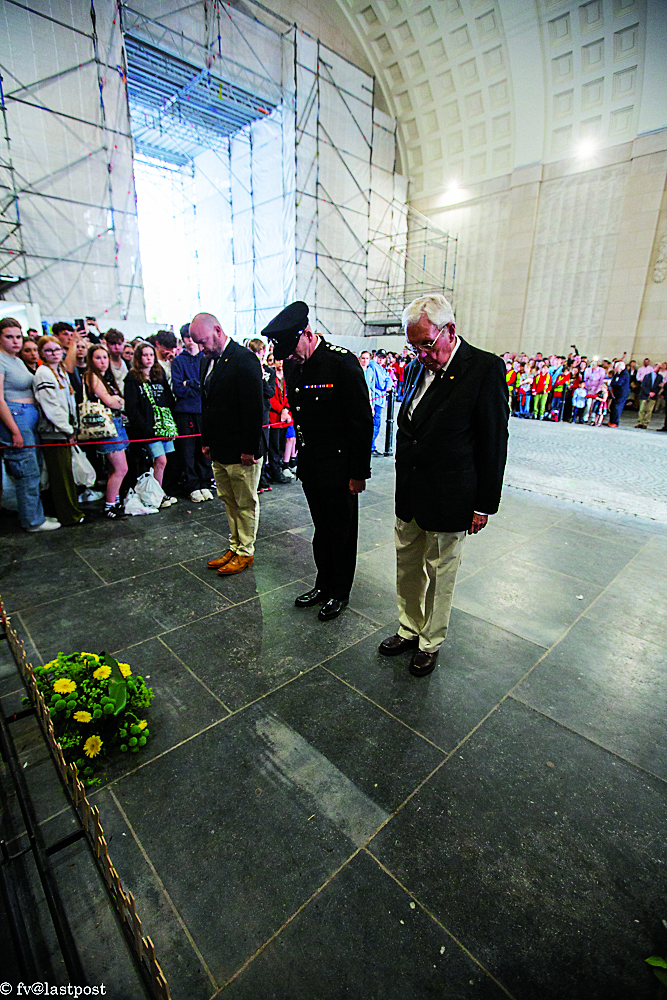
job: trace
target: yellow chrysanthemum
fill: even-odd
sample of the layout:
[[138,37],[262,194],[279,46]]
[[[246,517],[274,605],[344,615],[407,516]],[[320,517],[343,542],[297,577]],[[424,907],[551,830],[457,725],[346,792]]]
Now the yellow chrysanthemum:
[[43,670],[48,670],[52,668],[55,664],[57,660],[53,660],[43,665]]
[[138,723],[139,729],[144,730],[147,726],[147,720],[140,720]]
[[111,674],[111,668],[105,665],[96,669],[93,673],[93,677],[98,680],[104,680],[108,678]]
[[73,680],[66,678],[59,678],[54,684],[53,688],[56,693],[63,694],[68,694],[75,691],[77,685]]
[[103,742],[99,736],[93,735],[87,739],[84,745],[84,752],[90,759],[96,756],[100,753],[103,743]]
[[132,671],[130,665],[125,663],[119,663],[119,668],[121,673],[124,678],[130,677]]
[[84,711],[76,711],[73,716],[74,720],[81,723],[88,723],[91,721],[92,717],[91,713]]

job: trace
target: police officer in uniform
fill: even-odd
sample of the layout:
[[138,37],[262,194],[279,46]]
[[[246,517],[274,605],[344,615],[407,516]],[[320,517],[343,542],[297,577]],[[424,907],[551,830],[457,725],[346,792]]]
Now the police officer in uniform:
[[358,528],[358,495],[363,491],[370,476],[373,417],[363,370],[352,352],[327,342],[308,325],[308,305],[298,301],[288,306],[262,330],[262,335],[274,341],[274,358],[284,360],[287,391],[297,437],[298,455],[297,474],[302,483],[314,525],[313,552],[317,570],[315,588],[295,599],[295,605],[302,608],[324,603],[317,617],[324,622],[338,617],[347,605],[355,571]]

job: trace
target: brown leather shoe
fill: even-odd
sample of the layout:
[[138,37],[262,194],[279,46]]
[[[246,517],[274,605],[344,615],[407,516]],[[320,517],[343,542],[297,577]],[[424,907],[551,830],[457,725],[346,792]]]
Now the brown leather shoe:
[[254,560],[254,556],[241,556],[234,554],[231,559],[217,570],[219,575],[233,575],[241,572],[253,564]]
[[397,634],[395,634],[382,641],[378,648],[378,652],[383,655],[390,656],[398,655],[409,650],[415,649],[418,644],[418,639],[406,639]]
[[233,558],[234,554],[231,549],[226,552],[220,557],[210,560],[207,564],[207,568],[212,569],[218,569],[223,566]]
[[434,669],[439,651],[430,652],[419,650],[413,654],[409,667],[410,673],[419,677],[429,675]]

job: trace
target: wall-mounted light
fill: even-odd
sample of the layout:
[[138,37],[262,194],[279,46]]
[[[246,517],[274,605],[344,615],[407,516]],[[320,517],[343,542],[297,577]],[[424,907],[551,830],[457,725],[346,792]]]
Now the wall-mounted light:
[[587,158],[593,155],[597,149],[597,143],[592,139],[584,139],[579,144],[577,148],[576,153],[579,158]]
[[440,201],[441,205],[446,206],[456,204],[467,200],[470,196],[470,192],[459,187],[459,183],[456,179],[452,179],[449,183],[446,191],[441,195]]

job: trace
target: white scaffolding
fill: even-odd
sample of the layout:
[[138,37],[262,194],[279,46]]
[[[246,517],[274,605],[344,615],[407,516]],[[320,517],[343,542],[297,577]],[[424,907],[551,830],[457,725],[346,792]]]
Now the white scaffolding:
[[123,45],[115,4],[109,0],[75,0],[57,5],[6,0],[0,8],[0,64],[5,148],[0,163],[0,233],[2,270],[26,278],[20,286],[5,293],[7,299],[26,299],[39,303],[45,316],[73,317],[92,312],[110,318],[144,318],[132,166],[132,146],[127,110]]
[[[456,242],[407,207],[407,181],[396,172],[396,122],[373,106],[373,78],[310,36],[257,4],[257,18],[218,0],[199,0],[174,8],[164,0],[73,0],[58,6],[59,19],[14,0],[2,6],[8,44],[0,49],[7,126],[1,176],[4,212],[0,249],[7,248],[8,269],[29,280],[12,294],[36,299],[47,316],[106,314],[111,318],[144,317],[132,164],[135,155],[146,169],[178,171],[193,206],[187,238],[196,247],[188,308],[218,309],[237,338],[254,335],[285,302],[301,297],[311,306],[311,320],[326,334],[345,338],[386,331],[397,324],[405,301],[422,291],[452,291]],[[161,322],[184,322],[189,316],[163,315]],[[219,281],[220,267],[234,280]]]

